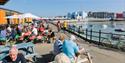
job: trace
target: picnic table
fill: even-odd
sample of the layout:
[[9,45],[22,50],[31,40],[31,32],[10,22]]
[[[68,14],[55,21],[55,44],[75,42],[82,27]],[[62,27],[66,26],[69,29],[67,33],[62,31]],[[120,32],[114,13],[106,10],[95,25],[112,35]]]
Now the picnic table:
[[[16,44],[16,46],[18,49],[19,50],[23,50],[25,53],[26,54],[25,57],[28,57],[36,55],[36,53],[34,51],[34,44],[31,42],[27,42],[29,43],[24,43]],[[1,47],[0,45],[0,61],[5,57],[8,55],[10,48],[10,46],[6,46],[2,45]]]

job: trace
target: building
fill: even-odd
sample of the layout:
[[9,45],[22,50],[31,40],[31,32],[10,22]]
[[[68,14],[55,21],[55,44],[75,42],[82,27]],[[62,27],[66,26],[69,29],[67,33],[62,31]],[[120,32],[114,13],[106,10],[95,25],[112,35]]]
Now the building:
[[116,18],[123,18],[123,13],[116,13]]
[[77,12],[71,12],[73,13],[68,13],[67,15],[67,19],[76,19],[78,15],[77,16]]
[[124,14],[122,13],[115,13],[115,20],[119,21],[124,20]]
[[6,4],[9,0],[0,0],[0,5],[2,5]]
[[115,16],[116,15],[112,12],[88,12],[88,17],[97,18],[114,18]]
[[0,8],[0,24],[12,24],[11,22],[13,22],[13,24],[17,24],[18,24],[18,19],[14,18],[15,19],[7,19],[6,16],[16,15],[21,14],[23,14],[17,11],[12,10],[3,8]]
[[124,10],[123,14],[124,20],[125,18],[125,12]]
[[77,14],[77,19],[83,19],[87,17],[87,13],[84,11],[78,11]]
[[67,19],[71,19],[72,14],[70,13],[67,14]]
[[87,13],[83,11],[80,11],[76,12],[68,13],[67,16],[68,19],[82,19],[86,17],[87,15]]

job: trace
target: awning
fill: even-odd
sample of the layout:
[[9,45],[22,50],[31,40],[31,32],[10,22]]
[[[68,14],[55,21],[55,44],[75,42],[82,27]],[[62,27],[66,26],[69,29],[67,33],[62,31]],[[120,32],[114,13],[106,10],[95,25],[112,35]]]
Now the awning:
[[0,5],[3,5],[9,1],[10,0],[0,0]]
[[31,18],[35,19],[39,19],[41,18],[37,16],[30,13],[24,13],[26,14],[22,14],[21,17],[24,18]]
[[11,19],[16,18],[22,18],[22,16],[20,15],[14,15],[10,16],[5,17]]

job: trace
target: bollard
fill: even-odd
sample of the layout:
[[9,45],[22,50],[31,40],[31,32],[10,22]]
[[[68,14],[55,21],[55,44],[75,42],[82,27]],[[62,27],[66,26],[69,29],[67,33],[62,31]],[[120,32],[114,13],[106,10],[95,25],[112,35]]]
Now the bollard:
[[86,38],[87,40],[88,30],[88,29],[86,29]]
[[98,45],[100,45],[101,41],[101,30],[99,30],[99,40]]

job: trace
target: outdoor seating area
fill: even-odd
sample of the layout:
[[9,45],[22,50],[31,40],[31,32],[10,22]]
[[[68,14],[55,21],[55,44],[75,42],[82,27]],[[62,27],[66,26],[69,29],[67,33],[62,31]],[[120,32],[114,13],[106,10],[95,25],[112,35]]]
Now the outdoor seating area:
[[24,52],[23,53],[27,59],[28,58],[31,57],[29,56],[35,57],[36,53],[37,54],[34,49],[34,45],[37,43],[47,43],[49,42],[51,37],[48,38],[48,37],[50,33],[50,36],[52,31],[49,32],[50,29],[48,29],[47,24],[45,21],[41,21],[41,23],[38,23],[40,24],[33,22],[35,23],[29,23],[14,25],[0,25],[1,26],[0,33],[0,61],[5,57],[8,55],[10,49],[14,44],[18,50],[22,52],[20,53]]
[[[60,39],[58,38],[62,39],[59,36],[62,36],[60,35],[64,32],[61,32],[61,28],[59,32],[59,29],[58,32],[56,34],[59,33],[59,35],[58,36],[56,35],[55,35],[55,30],[54,32],[51,26],[50,28],[49,24],[51,24],[46,21],[42,21],[39,23],[35,23],[37,22],[32,23],[28,23],[15,25],[0,25],[4,28],[0,29],[0,40],[1,38],[0,42],[1,46],[0,44],[0,61],[2,61],[6,56],[10,55],[9,50],[12,48],[10,47],[16,46],[16,47],[19,51],[19,53],[23,54],[26,59],[28,62],[32,62],[33,63],[37,61],[37,56],[39,56],[35,50],[35,44],[44,44],[46,43],[55,44],[56,40]],[[86,54],[88,55],[84,55],[87,56],[84,60],[80,60],[83,62],[80,62],[80,63],[88,61],[91,63],[92,63],[90,56],[91,55]],[[47,59],[50,60],[53,62],[55,62],[55,59],[53,58],[57,58],[55,56],[59,54],[54,55],[55,54],[49,53],[53,55],[51,58],[52,59]],[[63,27],[61,24],[60,27]],[[63,40],[63,37],[62,38]]]

